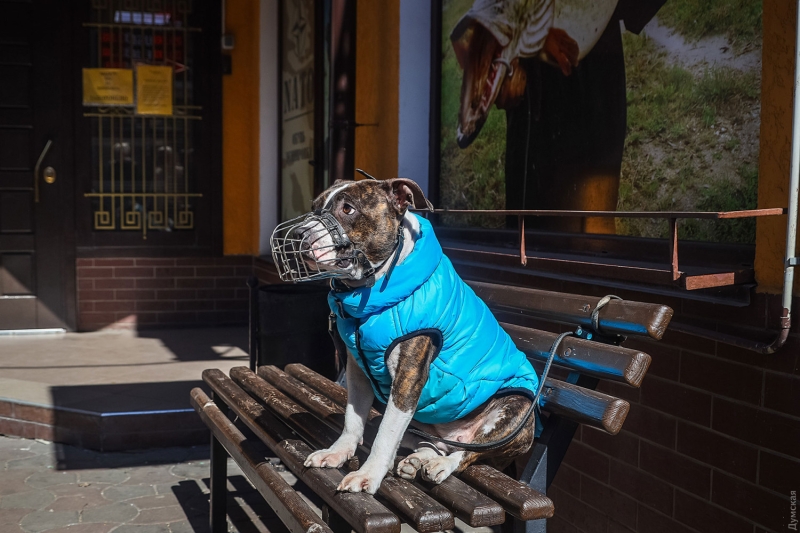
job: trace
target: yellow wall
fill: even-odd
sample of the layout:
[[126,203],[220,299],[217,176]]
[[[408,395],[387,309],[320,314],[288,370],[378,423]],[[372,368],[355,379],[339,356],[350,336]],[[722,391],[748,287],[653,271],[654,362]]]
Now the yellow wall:
[[398,162],[399,100],[399,0],[357,1],[356,66],[356,122],[363,125],[356,128],[355,139],[355,167],[360,168],[381,179],[397,177]]
[[226,21],[227,31],[235,36],[235,49],[231,52],[232,74],[223,76],[223,247],[225,255],[258,253],[259,225],[259,111],[258,107],[259,85],[259,2],[254,0],[227,0]]
[[[794,65],[796,18],[795,3],[785,0],[763,0],[763,34],[760,150],[758,208],[787,207],[792,131],[792,89],[794,81]],[[757,225],[755,269],[759,292],[781,292],[782,286],[787,217],[783,216],[758,219]]]

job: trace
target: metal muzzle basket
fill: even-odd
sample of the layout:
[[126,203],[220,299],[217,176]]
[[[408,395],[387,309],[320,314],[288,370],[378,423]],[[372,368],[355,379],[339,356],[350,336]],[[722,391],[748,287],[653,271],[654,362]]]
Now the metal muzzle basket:
[[358,259],[356,252],[344,254],[340,252],[352,245],[338,221],[328,212],[311,212],[279,224],[274,230],[271,239],[272,253],[275,265],[282,280],[296,282],[317,280],[348,276]]

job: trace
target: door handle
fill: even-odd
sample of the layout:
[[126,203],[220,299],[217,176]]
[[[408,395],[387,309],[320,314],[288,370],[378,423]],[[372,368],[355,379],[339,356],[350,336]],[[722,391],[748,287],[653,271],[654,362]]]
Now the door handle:
[[39,193],[39,178],[41,165],[49,150],[52,144],[52,140],[48,139],[38,159],[34,169],[34,189],[35,203],[38,203],[40,198]]

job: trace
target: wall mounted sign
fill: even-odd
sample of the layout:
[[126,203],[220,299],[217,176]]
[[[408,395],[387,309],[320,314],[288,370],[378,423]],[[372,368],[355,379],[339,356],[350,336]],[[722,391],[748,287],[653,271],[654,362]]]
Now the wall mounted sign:
[[129,69],[103,68],[84,68],[82,72],[83,82],[83,106],[134,106],[133,71]]
[[140,115],[173,115],[173,68],[169,66],[160,66],[138,65],[136,69],[136,113]]

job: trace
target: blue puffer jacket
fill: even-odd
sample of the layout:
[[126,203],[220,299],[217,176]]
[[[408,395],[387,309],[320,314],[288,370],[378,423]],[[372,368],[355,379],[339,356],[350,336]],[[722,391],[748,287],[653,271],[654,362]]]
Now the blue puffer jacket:
[[429,222],[418,216],[421,232],[411,254],[401,263],[396,265],[385,288],[380,278],[372,288],[361,288],[348,292],[330,291],[328,298],[329,307],[338,316],[337,325],[341,337],[361,368],[369,378],[377,398],[387,404],[391,388],[391,377],[386,366],[386,358],[397,343],[412,336],[425,332],[439,341],[440,351],[431,364],[429,378],[422,391],[414,419],[424,423],[444,423],[464,417],[502,389],[523,388],[535,394],[540,380],[523,353],[518,350],[486,306],[456,273],[449,259],[445,256]]

